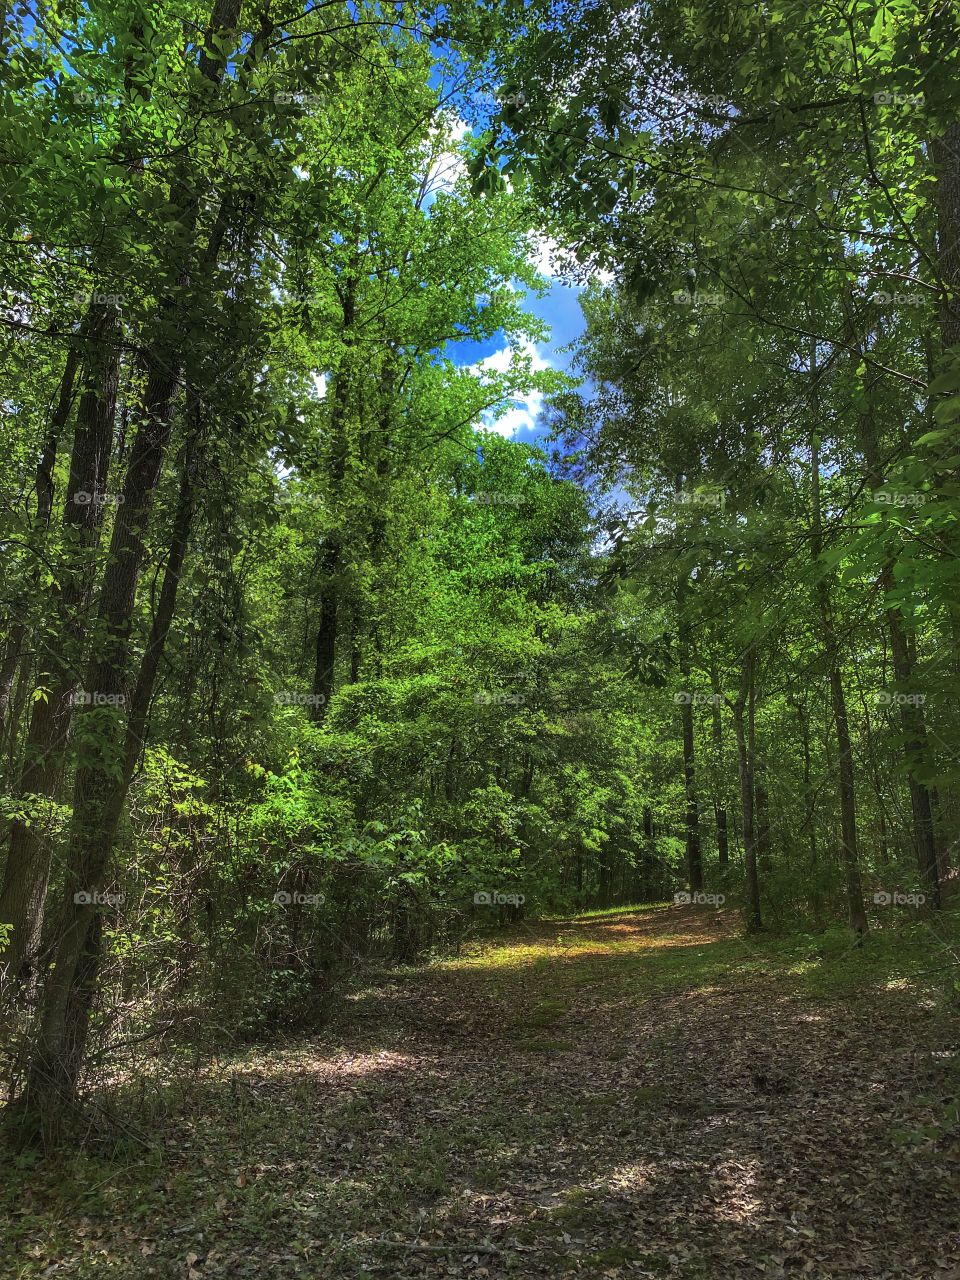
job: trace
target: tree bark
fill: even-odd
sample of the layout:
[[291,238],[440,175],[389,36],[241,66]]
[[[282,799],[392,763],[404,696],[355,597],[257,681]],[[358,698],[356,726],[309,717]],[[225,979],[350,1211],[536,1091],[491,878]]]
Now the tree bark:
[[188,390],[188,416],[192,421],[190,432],[184,445],[179,492],[162,585],[149,637],[131,699],[127,729],[124,768],[124,792],[129,788],[146,738],[147,721],[159,667],[175,612],[178,589],[189,540],[195,508],[194,488],[199,428],[197,417],[199,411],[195,397]]
[[721,875],[726,872],[729,862],[728,816],[722,793],[724,776],[723,761],[723,737],[721,707],[721,693],[718,673],[715,664],[711,670],[711,681],[712,701],[711,706],[714,784],[715,788],[714,810],[718,853],[718,864]]
[[[325,718],[335,686],[335,671],[341,610],[340,606],[338,574],[343,549],[341,534],[336,528],[328,532],[320,560],[320,581],[314,663],[312,718],[320,724]],[[348,448],[347,429],[353,371],[349,356],[355,312],[355,284],[349,279],[341,295],[345,351],[338,370],[332,379],[330,428],[331,450],[329,478],[331,493],[335,501],[342,486],[345,474]]]
[[751,644],[744,654],[738,696],[732,707],[738,754],[745,870],[746,926],[748,932],[758,932],[762,926],[755,829],[755,696],[756,654],[755,645]]
[[[99,306],[88,328],[88,347],[63,516],[65,548],[61,577],[54,603],[58,635],[54,642],[40,644],[38,683],[45,693],[33,703],[18,794],[51,802],[58,797],[63,781],[66,755],[86,631],[86,620],[95,574],[93,558],[106,505],[108,472],[115,416],[119,357],[115,338],[116,318],[112,308]],[[3,958],[9,975],[16,978],[32,975],[43,924],[45,902],[54,851],[53,814],[44,821],[12,821],[8,856],[0,898],[0,921],[14,926]],[[85,695],[98,692],[96,684],[86,686]]]
[[814,594],[820,622],[821,638],[829,679],[831,702],[838,751],[837,776],[840,813],[840,850],[845,882],[850,927],[859,940],[866,934],[867,927],[859,860],[854,770],[845,693],[840,668],[839,649],[831,606],[830,589],[825,571],[819,565],[823,550],[818,413],[816,343],[814,339],[811,344],[810,372],[812,383],[811,405],[813,424],[810,440],[812,525],[811,554],[817,573]]
[[[685,612],[689,587],[685,577],[680,578],[676,590],[677,620],[678,666],[685,686],[681,706],[683,767],[684,768],[686,864],[690,893],[701,893],[704,887],[699,821],[699,805],[696,782],[695,747],[693,705],[694,692],[690,687],[691,666],[690,657],[690,628]],[[677,488],[682,484],[678,477]]]
[[[175,322],[173,301],[166,297],[161,303],[158,341],[146,355],[146,383],[140,408],[138,430],[130,452],[122,494],[103,578],[97,618],[98,645],[88,667],[88,682],[109,704],[85,711],[79,720],[99,715],[98,733],[82,743],[74,787],[74,802],[61,917],[54,947],[54,964],[43,991],[37,1041],[29,1067],[26,1086],[12,1120],[26,1139],[34,1129],[48,1140],[57,1140],[64,1108],[74,1100],[80,1062],[73,1047],[84,1042],[89,1005],[82,995],[84,985],[94,984],[99,960],[95,916],[99,908],[88,898],[102,886],[125,799],[127,744],[120,706],[126,695],[133,615],[155,495],[170,436],[172,404],[181,369],[180,331]],[[188,236],[176,249],[171,274],[184,290],[188,284],[197,208],[191,196],[185,160],[171,184],[171,198],[181,207]],[[212,40],[234,29],[240,0],[216,0],[199,72],[214,85],[223,77],[224,55]],[[215,257],[226,226],[222,202],[205,258]]]
[[[918,775],[927,759],[928,743],[925,718],[921,705],[900,702],[899,717],[903,741],[903,751],[910,795],[915,853],[924,889],[931,907],[940,907],[941,897],[933,808],[928,788]],[[878,581],[886,600],[885,615],[890,642],[895,682],[907,689],[913,682],[914,664],[904,626],[901,606],[889,601],[895,587],[894,558],[891,554],[882,567]],[[870,484],[875,488],[882,488],[885,478],[882,472],[875,423],[872,413],[858,414],[859,438]]]
[[[930,152],[935,173],[934,200],[937,216],[937,262],[942,287],[939,304],[939,316],[942,344],[945,349],[956,347],[960,342],[960,122],[953,122],[942,136],[930,140]],[[951,33],[951,40],[955,39],[955,33]]]
[[[36,468],[37,509],[34,524],[38,538],[43,541],[51,517],[54,498],[54,468],[61,438],[73,405],[76,376],[81,363],[80,340],[88,333],[90,316],[88,312],[77,339],[68,350],[58,393],[57,403],[50,420],[43,446]],[[9,628],[0,675],[0,742],[3,738],[14,682],[22,659],[29,628],[21,619]]]

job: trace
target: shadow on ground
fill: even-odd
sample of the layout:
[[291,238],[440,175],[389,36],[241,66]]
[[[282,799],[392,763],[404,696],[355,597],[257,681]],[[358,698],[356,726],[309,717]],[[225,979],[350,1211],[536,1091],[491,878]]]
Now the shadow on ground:
[[[958,1279],[960,1150],[948,1127],[937,1121],[956,1088],[956,1024],[890,961],[825,956],[818,943],[746,943],[729,916],[690,909],[659,909],[520,926],[482,952],[427,969],[383,976],[351,997],[321,1037],[243,1057],[141,1098],[138,1122],[151,1139],[151,1151],[18,1171],[25,1193],[5,1192],[12,1219],[8,1248],[14,1277],[239,1277],[551,1277],[859,1277],[875,1280]],[[829,963],[864,966],[864,980],[838,997],[810,987]]]

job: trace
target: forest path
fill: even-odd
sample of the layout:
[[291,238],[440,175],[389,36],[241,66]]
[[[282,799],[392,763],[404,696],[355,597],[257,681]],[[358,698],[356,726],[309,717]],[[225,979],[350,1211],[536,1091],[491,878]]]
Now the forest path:
[[960,1153],[955,1132],[934,1122],[956,1086],[956,1025],[902,973],[877,941],[858,954],[811,937],[746,942],[731,915],[706,909],[656,907],[519,926],[460,960],[379,975],[375,984],[353,992],[321,1034],[283,1047],[250,1051],[179,1089],[176,1106],[148,1121],[159,1147],[121,1169],[88,1156],[18,1203],[16,1276],[293,1278],[554,1277],[830,1277],[957,1280],[960,1275]]

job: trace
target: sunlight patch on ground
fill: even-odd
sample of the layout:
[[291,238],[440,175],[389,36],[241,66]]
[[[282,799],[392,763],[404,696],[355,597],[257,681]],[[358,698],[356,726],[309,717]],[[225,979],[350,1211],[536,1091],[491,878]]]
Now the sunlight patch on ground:
[[610,1174],[604,1178],[602,1186],[598,1187],[599,1190],[620,1192],[633,1191],[650,1184],[656,1170],[655,1164],[648,1162],[621,1165]]
[[[515,969],[543,960],[560,958],[571,964],[583,959],[616,957],[675,948],[689,949],[714,944],[723,939],[717,932],[717,921],[712,915],[702,920],[690,915],[676,921],[676,931],[656,932],[657,927],[663,925],[663,915],[638,915],[606,921],[601,918],[589,921],[575,933],[559,927],[555,933],[547,933],[540,923],[534,936],[507,940],[497,945],[481,945],[481,950],[454,960],[441,962],[437,967],[452,970]],[[557,921],[556,926],[564,926],[565,921]]]
[[752,1192],[760,1172],[760,1162],[756,1158],[744,1161],[725,1161],[716,1168],[716,1177],[725,1189],[725,1196],[714,1206],[714,1217],[740,1225],[758,1218],[763,1212],[763,1201]]
[[225,1077],[251,1083],[274,1081],[285,1082],[292,1078],[308,1077],[341,1081],[345,1078],[355,1077],[360,1078],[387,1071],[409,1071],[423,1067],[424,1060],[421,1056],[386,1050],[357,1054],[342,1050],[319,1056],[316,1049],[308,1046],[277,1051],[270,1057],[265,1056],[241,1073],[228,1066],[222,1071]]

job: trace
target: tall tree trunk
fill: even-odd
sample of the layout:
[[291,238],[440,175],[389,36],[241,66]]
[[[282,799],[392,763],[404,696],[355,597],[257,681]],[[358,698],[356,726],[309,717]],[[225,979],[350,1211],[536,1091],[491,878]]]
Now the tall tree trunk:
[[[74,1047],[85,1040],[89,1003],[81,992],[94,981],[100,955],[94,918],[99,908],[89,899],[102,885],[126,796],[127,737],[119,704],[126,696],[135,603],[155,494],[170,437],[172,404],[181,371],[180,328],[174,321],[174,303],[167,297],[160,303],[160,338],[146,355],[146,377],[136,437],[130,450],[122,494],[103,578],[97,618],[98,642],[89,664],[88,683],[107,704],[86,710],[78,720],[98,715],[97,733],[84,739],[82,722],[78,729],[81,747],[74,787],[74,802],[61,917],[54,949],[54,964],[42,993],[37,1041],[29,1067],[25,1090],[11,1119],[24,1139],[40,1133],[54,1142],[61,1128],[64,1109],[74,1099],[79,1063]],[[180,209],[186,234],[174,248],[170,275],[188,295],[197,213],[186,156],[171,185],[171,199]],[[225,55],[218,44],[237,24],[240,0],[216,0],[199,64],[200,75],[215,85],[222,79]],[[225,200],[220,206],[201,267],[215,262],[226,227]]]
[[721,709],[721,694],[719,677],[715,664],[711,669],[711,682],[712,700],[711,705],[714,784],[715,788],[714,808],[718,855],[718,864],[721,875],[728,869],[729,857],[728,817],[723,796],[724,775],[723,760],[723,735]]
[[[937,259],[940,278],[943,286],[939,306],[941,339],[944,348],[960,346],[960,122],[953,122],[941,136],[930,140],[930,150],[935,174],[934,199],[937,216]],[[952,47],[956,37],[955,30],[951,29],[949,35]],[[950,6],[944,6],[945,14]]]
[[[676,590],[677,620],[678,663],[684,684],[683,699],[681,703],[682,743],[686,810],[685,815],[685,836],[687,875],[691,893],[701,893],[704,887],[699,822],[699,806],[696,779],[693,701],[695,692],[691,689],[690,631],[686,613],[686,603],[689,587],[686,577],[680,577]],[[678,477],[677,488],[681,488],[682,480]]]
[[838,753],[837,773],[840,813],[840,850],[845,882],[850,927],[858,938],[862,938],[867,929],[859,860],[854,770],[845,693],[840,669],[839,648],[833,619],[830,590],[826,572],[819,563],[823,552],[823,542],[818,423],[818,377],[816,339],[811,341],[810,371],[812,388],[811,405],[813,424],[810,441],[812,524],[811,553],[817,572],[814,594],[820,622],[821,640],[829,676],[831,702]]
[[[54,468],[61,438],[73,404],[76,377],[81,361],[81,342],[89,332],[93,314],[89,311],[76,338],[68,350],[58,392],[57,403],[51,416],[36,470],[37,507],[34,524],[38,538],[43,542],[51,517],[54,498]],[[9,628],[0,674],[0,742],[3,738],[14,681],[19,669],[28,632],[25,622],[17,621]]]
[[188,388],[188,417],[192,423],[182,454],[180,487],[160,593],[150,633],[130,703],[124,765],[124,792],[129,788],[146,737],[147,721],[159,667],[175,612],[177,595],[195,510],[194,484],[197,461],[198,423],[199,407],[194,393]]
[[[130,637],[137,585],[145,553],[144,537],[170,429],[169,413],[176,382],[175,362],[152,356],[140,428],[132,449],[102,585],[97,621],[100,639],[89,664],[87,688],[97,691],[102,705],[84,710],[77,716],[80,745],[62,905],[52,969],[46,981],[41,1006],[39,1034],[28,1077],[24,1105],[34,1113],[47,1140],[56,1140],[63,1108],[74,1095],[77,1061],[73,1048],[84,1036],[75,1019],[85,1017],[85,1004],[79,997],[81,959],[86,972],[95,967],[89,935],[100,907],[90,899],[102,886],[123,804],[126,734],[120,727],[126,690]],[[84,720],[96,716],[96,735],[84,734]]]
[[[899,713],[910,793],[915,849],[924,892],[931,907],[938,908],[941,904],[941,892],[932,802],[929,789],[918,777],[928,757],[928,743],[924,713],[920,705],[900,702]],[[898,607],[889,604],[886,611],[895,681],[900,687],[908,687],[913,681],[914,667]],[[894,589],[893,566],[888,562],[881,571],[880,584],[887,597]]]
[[[903,742],[903,751],[910,793],[914,846],[923,886],[930,906],[939,907],[941,899],[933,809],[928,788],[920,777],[928,755],[928,742],[925,718],[921,705],[902,702],[898,705]],[[894,559],[892,554],[883,565],[878,580],[886,600],[885,615],[890,642],[895,681],[903,689],[911,687],[914,675],[914,665],[904,624],[902,606],[892,601],[895,586]],[[870,485],[880,489],[886,480],[882,470],[875,420],[871,411],[858,415],[858,435]]]
[[652,814],[649,806],[645,805],[642,812],[642,818],[643,838],[640,857],[640,902],[647,902],[653,900],[653,872],[655,859]]
[[[320,585],[318,599],[318,616],[315,643],[312,718],[319,723],[324,720],[335,688],[335,670],[341,609],[338,575],[343,549],[340,531],[332,529],[327,533],[319,565]],[[355,282],[349,278],[341,291],[345,351],[336,374],[332,377],[330,427],[331,447],[329,481],[334,503],[338,498],[344,480],[349,445],[347,435],[353,369],[350,357],[355,309]]]
[[[115,314],[110,307],[100,306],[88,329],[88,347],[63,516],[65,552],[55,603],[58,636],[52,643],[40,642],[38,685],[45,692],[32,706],[18,793],[31,804],[49,805],[58,797],[63,781],[67,746],[79,681],[77,672],[83,659],[86,619],[95,573],[94,556],[107,499],[107,479],[113,435],[119,362]],[[43,924],[45,899],[52,866],[54,841],[51,811],[36,820],[12,822],[8,857],[0,897],[0,921],[14,926],[3,959],[11,977],[32,975]],[[86,685],[84,697],[100,693],[96,685]]]
[[738,755],[745,871],[746,925],[748,932],[758,932],[761,927],[761,911],[755,829],[755,718],[756,650],[753,642],[744,655],[738,696],[732,707]]
[[766,878],[771,873],[772,851],[769,799],[766,783],[765,765],[762,758],[754,762],[755,823],[756,844],[758,867]]
[[312,705],[312,718],[319,723],[324,720],[334,690],[339,618],[338,586],[336,576],[340,561],[341,549],[339,539],[332,537],[320,556],[320,569],[321,585],[318,600],[318,616],[315,646],[315,664],[312,691],[314,701]]

